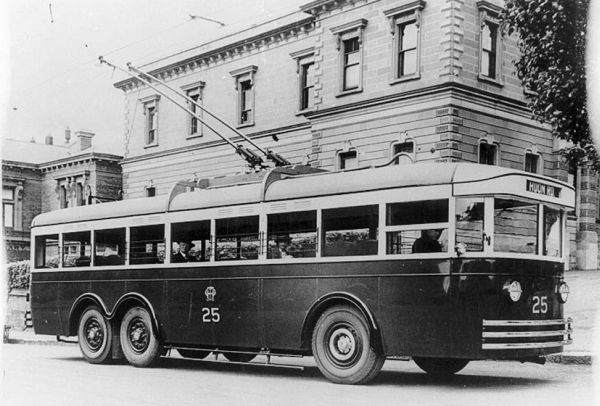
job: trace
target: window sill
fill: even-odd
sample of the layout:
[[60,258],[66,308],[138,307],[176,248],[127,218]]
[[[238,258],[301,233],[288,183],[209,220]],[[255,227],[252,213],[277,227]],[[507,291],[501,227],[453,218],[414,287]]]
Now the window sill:
[[503,82],[493,78],[491,78],[480,73],[478,76],[478,80],[486,83],[500,87],[504,87]]
[[341,91],[334,96],[336,97],[342,97],[347,95],[359,93],[363,91],[362,87],[359,87],[359,88],[344,90],[345,91]]
[[203,134],[191,134],[186,136],[186,140],[189,140],[193,139],[202,138],[203,136]]
[[253,122],[250,123],[239,124],[238,123],[236,127],[237,129],[241,128],[244,128],[253,126],[256,124]]
[[297,116],[301,116],[315,111],[315,109],[313,108],[306,108],[308,109],[299,110],[294,114]]
[[147,144],[144,146],[145,149],[148,148],[158,147],[158,143],[156,142],[157,143]]
[[417,80],[421,78],[421,74],[411,74],[413,75],[408,75],[397,78],[394,79],[389,82],[390,85],[393,85],[410,81]]

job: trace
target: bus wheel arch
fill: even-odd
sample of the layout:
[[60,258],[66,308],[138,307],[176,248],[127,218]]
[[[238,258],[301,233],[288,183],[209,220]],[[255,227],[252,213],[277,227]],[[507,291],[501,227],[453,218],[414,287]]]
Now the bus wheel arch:
[[383,338],[381,331],[373,314],[365,303],[354,295],[342,292],[334,292],[319,298],[311,307],[305,318],[301,335],[301,348],[310,351],[313,331],[321,315],[330,308],[336,306],[348,306],[357,309],[368,322],[369,326],[369,333],[371,337],[371,341],[376,349],[381,353],[385,353]]
[[106,307],[100,297],[94,294],[85,294],[80,296],[76,299],[71,307],[69,314],[68,329],[69,336],[76,336],[78,333],[80,319],[85,310],[90,307],[95,307],[99,308],[107,319],[110,319]]

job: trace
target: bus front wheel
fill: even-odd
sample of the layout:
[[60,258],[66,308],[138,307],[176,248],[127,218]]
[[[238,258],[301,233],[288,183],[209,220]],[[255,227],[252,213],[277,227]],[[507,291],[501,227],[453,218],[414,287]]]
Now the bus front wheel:
[[414,357],[413,360],[421,369],[429,374],[437,376],[450,376],[462,370],[469,362],[469,360],[448,358],[432,358]]
[[111,360],[112,330],[111,324],[104,316],[101,310],[97,306],[92,306],[85,309],[80,318],[78,329],[78,341],[80,349],[84,357],[89,363],[98,364],[107,362]]
[[122,320],[120,330],[120,340],[124,356],[131,365],[138,367],[148,367],[153,365],[159,360],[162,350],[159,340],[154,331],[152,325],[152,319],[149,312],[145,308],[139,307],[133,307],[127,311]]
[[370,338],[369,327],[363,315],[355,308],[344,306],[337,306],[326,310],[319,318],[313,331],[312,342],[312,351],[319,370],[330,380],[335,383],[346,384],[363,384],[374,378],[380,370],[385,360],[384,356],[376,350]]

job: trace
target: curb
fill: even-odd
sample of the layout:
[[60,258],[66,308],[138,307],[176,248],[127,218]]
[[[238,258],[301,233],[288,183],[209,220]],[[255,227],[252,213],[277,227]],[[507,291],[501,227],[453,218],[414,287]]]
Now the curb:
[[583,352],[579,353],[573,353],[565,352],[567,353],[556,354],[550,355],[546,357],[547,362],[552,363],[568,364],[581,365],[592,365],[592,358],[596,358],[590,353]]

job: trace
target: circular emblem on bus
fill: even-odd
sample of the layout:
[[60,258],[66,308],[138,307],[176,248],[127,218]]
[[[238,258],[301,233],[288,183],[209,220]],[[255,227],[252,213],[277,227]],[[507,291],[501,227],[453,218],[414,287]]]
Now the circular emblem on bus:
[[206,288],[205,293],[207,301],[211,302],[215,300],[214,299],[216,295],[216,289],[212,286],[210,286]]

